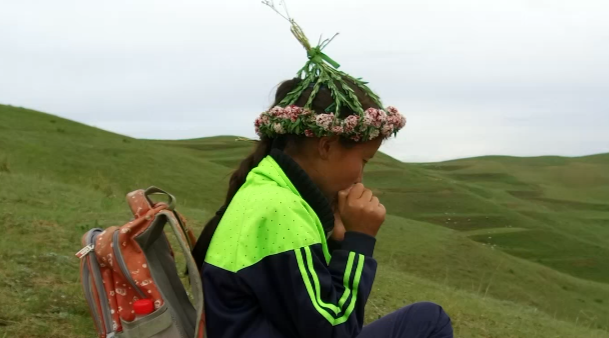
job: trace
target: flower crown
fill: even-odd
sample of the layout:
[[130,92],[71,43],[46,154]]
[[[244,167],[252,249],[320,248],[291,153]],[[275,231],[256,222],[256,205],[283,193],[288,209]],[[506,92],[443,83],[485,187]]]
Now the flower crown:
[[315,114],[309,109],[291,105],[286,107],[277,106],[262,114],[255,122],[256,132],[259,136],[274,137],[285,134],[304,135],[308,137],[317,137],[337,135],[350,139],[357,142],[371,140],[380,136],[387,138],[395,134],[406,125],[406,120],[395,107],[389,107],[385,110],[370,108],[365,111],[363,117],[359,115],[351,115],[343,119],[336,117],[334,113]]
[[[321,41],[317,47],[312,47],[299,25],[287,13],[287,9],[285,15],[278,11],[272,0],[266,0],[262,2],[290,22],[291,31],[307,52],[308,60],[304,67],[298,71],[297,77],[301,79],[297,86],[286,95],[278,105],[262,113],[255,121],[256,133],[261,137],[274,138],[284,134],[304,135],[308,137],[341,136],[358,142],[371,140],[380,136],[387,138],[395,134],[406,125],[406,120],[395,107],[388,107],[384,110],[372,108],[364,110],[351,84],[362,90],[378,107],[383,107],[379,97],[367,87],[365,82],[360,78],[355,78],[339,70],[340,65],[322,51],[335,37]],[[310,109],[315,97],[321,88],[328,88],[334,101],[322,114],[316,114]],[[313,88],[303,108],[295,105],[308,88]],[[355,113],[344,118],[337,116],[340,111],[341,107],[347,107]]]

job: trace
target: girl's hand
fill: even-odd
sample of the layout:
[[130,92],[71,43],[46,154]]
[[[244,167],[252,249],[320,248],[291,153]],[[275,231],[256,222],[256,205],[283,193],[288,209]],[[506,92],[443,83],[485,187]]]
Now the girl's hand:
[[373,195],[372,191],[368,189],[362,184],[358,183],[349,189],[339,192],[338,202],[340,217],[344,224],[344,228],[348,231],[354,231],[364,233],[369,235],[375,237],[386,216],[386,210],[377,197]]
[[338,208],[335,208],[334,217],[335,218],[333,231],[331,235],[331,238],[336,241],[342,241],[344,238],[346,230],[342,221]]

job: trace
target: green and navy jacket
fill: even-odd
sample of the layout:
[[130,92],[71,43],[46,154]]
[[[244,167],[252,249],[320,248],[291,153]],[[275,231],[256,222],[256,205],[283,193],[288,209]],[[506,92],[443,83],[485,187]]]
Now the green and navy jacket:
[[234,197],[213,236],[202,270],[204,288],[207,331],[209,338],[274,337],[304,337],[309,338],[356,337],[362,329],[365,305],[371,290],[376,270],[376,261],[372,258],[375,242],[373,237],[358,232],[347,232],[343,241],[331,249],[326,239],[334,224],[333,212],[327,200],[297,163],[281,151],[274,149],[248,176],[245,183]]

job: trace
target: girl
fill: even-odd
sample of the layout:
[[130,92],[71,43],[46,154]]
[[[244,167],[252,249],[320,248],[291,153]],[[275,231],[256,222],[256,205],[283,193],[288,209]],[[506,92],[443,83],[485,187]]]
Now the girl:
[[225,204],[206,225],[193,252],[201,269],[205,295],[207,333],[210,338],[268,337],[365,338],[372,337],[447,338],[453,337],[450,319],[440,306],[430,303],[418,303],[404,308],[364,327],[364,309],[375,277],[376,265],[373,255],[376,235],[385,218],[385,208],[374,194],[362,184],[364,167],[374,156],[384,139],[395,133],[404,126],[405,120],[394,107],[383,110],[379,98],[363,82],[337,70],[338,65],[321,51],[325,45],[311,48],[299,27],[292,21],[292,30],[308,52],[309,60],[297,78],[285,82],[278,87],[275,105],[256,120],[256,129],[261,138],[252,154],[245,159],[231,178]]

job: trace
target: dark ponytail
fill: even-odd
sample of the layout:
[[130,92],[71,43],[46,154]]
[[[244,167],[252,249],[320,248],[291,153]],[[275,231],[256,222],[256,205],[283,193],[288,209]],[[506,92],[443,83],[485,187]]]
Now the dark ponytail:
[[200,270],[206,257],[205,256],[214,233],[226,209],[237,192],[244,183],[249,172],[259,164],[270,153],[272,145],[272,139],[265,138],[258,142],[253,152],[241,162],[237,170],[231,176],[227,193],[224,204],[207,223],[202,231],[192,252],[194,258]]

